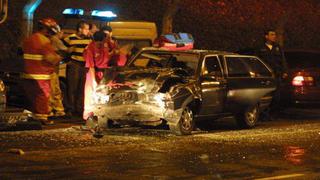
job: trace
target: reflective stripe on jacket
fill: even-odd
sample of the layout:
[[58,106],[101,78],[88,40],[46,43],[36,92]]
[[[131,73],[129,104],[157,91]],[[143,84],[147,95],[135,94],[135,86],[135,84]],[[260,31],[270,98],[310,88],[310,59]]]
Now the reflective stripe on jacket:
[[33,54],[25,54],[23,55],[24,59],[32,60],[39,61],[40,61],[44,59],[43,55]]
[[27,79],[42,80],[49,80],[51,79],[51,75],[43,74],[28,74],[22,73],[21,76],[21,78]]
[[55,65],[61,60],[61,57],[57,54],[52,46],[50,41],[47,37],[40,33],[34,33],[28,38],[24,41],[23,47],[24,55],[23,54],[24,62],[24,73],[23,77],[29,79],[38,79],[42,80],[46,79],[50,79],[50,74],[52,74],[54,70]]

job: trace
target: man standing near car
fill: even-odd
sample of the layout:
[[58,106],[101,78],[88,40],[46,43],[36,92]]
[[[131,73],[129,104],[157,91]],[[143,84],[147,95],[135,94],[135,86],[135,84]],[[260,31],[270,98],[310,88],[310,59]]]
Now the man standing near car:
[[83,51],[91,41],[90,34],[89,25],[90,24],[84,21],[80,21],[77,26],[77,33],[71,35],[65,38],[64,41],[65,45],[69,48],[68,52],[70,52],[70,62],[68,62],[66,75],[67,81],[67,101],[69,106],[67,110],[68,114],[73,113],[73,114],[82,115],[84,99],[84,87],[86,70],[85,67],[85,62],[83,56]]
[[276,118],[281,108],[280,103],[281,105],[280,96],[280,91],[281,83],[282,85],[284,79],[286,79],[288,75],[287,73],[288,71],[286,59],[285,60],[284,54],[281,47],[280,46],[277,42],[277,35],[275,31],[275,30],[270,29],[266,31],[265,32],[264,36],[265,38],[265,42],[263,46],[259,48],[257,52],[257,56],[259,57],[266,63],[271,67],[275,75],[276,81],[276,89],[274,92],[272,101],[270,107],[267,111],[267,115],[269,120]]

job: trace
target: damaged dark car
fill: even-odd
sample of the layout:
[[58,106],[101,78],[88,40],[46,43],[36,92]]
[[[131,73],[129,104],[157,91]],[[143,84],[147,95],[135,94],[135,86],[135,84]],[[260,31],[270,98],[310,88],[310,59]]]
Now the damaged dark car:
[[179,135],[184,135],[191,134],[195,127],[195,121],[205,119],[215,119],[227,116],[233,115],[241,128],[251,128],[255,126],[259,117],[259,113],[269,105],[272,99],[272,93],[275,89],[275,83],[273,74],[271,70],[265,63],[255,56],[245,56],[227,52],[204,50],[174,51],[170,51],[157,48],[145,48],[132,58],[127,65],[127,66],[120,70],[108,70],[102,83],[100,83],[94,96],[95,108],[90,118],[97,120],[99,128],[107,128],[114,124],[128,124],[151,125],[156,126],[164,123],[169,125],[170,130]]

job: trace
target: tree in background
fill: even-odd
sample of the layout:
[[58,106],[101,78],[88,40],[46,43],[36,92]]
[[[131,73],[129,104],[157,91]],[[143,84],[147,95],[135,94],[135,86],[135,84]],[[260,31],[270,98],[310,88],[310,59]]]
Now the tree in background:
[[320,28],[319,1],[313,0],[289,0],[291,1],[283,0],[200,0],[195,1],[189,0],[183,0],[181,7],[175,18],[174,25],[174,31],[187,31],[193,34],[197,43],[197,47],[204,48],[227,50],[234,51],[245,48],[250,48],[255,47],[263,41],[263,33],[265,29],[272,28],[277,30],[286,48],[307,48],[320,49],[320,45],[317,41],[319,42],[320,34],[315,32]]
[[162,34],[172,33],[173,29],[173,20],[176,13],[178,11],[180,0],[168,0],[167,3],[167,7],[163,15],[162,20]]

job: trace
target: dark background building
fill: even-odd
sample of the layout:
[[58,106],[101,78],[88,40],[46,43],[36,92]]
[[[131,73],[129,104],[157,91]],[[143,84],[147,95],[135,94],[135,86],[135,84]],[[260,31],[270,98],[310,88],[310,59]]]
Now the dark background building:
[[[188,32],[194,35],[197,48],[203,48],[236,51],[240,49],[253,48],[263,41],[263,31],[268,28],[275,28],[281,36],[281,40],[285,48],[314,49],[320,49],[320,1],[316,0],[209,0],[180,0],[179,8],[174,17],[173,24],[173,32]],[[157,23],[159,32],[161,30],[162,18],[167,6],[169,0],[110,0],[106,1],[98,0],[43,0],[35,12],[34,19],[36,20],[43,17],[56,17],[62,25],[66,22],[61,13],[63,9],[68,7],[81,8],[88,10],[97,9],[110,9],[115,11],[119,16],[118,20],[136,20],[153,21]],[[23,7],[27,0],[9,0],[9,17],[7,21],[0,25],[0,48],[1,50],[0,61],[16,59],[17,48],[20,44],[23,30],[21,29],[22,13]]]

